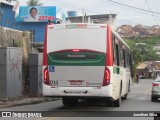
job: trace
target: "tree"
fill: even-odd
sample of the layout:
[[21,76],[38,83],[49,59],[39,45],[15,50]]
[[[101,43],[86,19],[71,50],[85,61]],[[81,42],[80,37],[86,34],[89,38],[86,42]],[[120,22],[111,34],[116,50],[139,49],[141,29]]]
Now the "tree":
[[143,55],[143,60],[146,61],[159,61],[160,57],[157,55],[155,50],[151,49],[144,54]]
[[42,2],[41,4],[39,0],[28,0],[27,3],[28,6],[42,6],[43,4]]
[[143,61],[143,57],[140,52],[138,48],[137,48],[135,43],[133,41],[125,39],[126,42],[129,46],[131,51],[132,61],[133,62],[132,65],[132,74],[133,76],[131,77],[135,77],[137,71],[136,67],[137,69],[138,64],[142,62]]
[[[156,45],[154,44],[160,41],[156,39],[158,38],[154,39],[156,38],[151,38],[146,40],[146,38],[144,41],[139,38],[137,38],[141,40],[136,40],[138,39],[131,40],[127,39],[125,40],[128,45],[130,46],[132,57],[133,62],[132,69],[133,75],[134,77],[137,71],[136,69],[139,63],[141,63],[143,61],[158,61],[160,58],[156,53],[156,51],[155,51],[153,46]],[[138,45],[134,44],[140,42],[138,43],[142,42],[146,44],[140,44]]]
[[135,65],[137,65],[141,62],[143,61],[143,57],[140,51],[141,51],[140,48],[136,47],[136,45],[133,41],[129,40],[125,40],[127,44],[128,44],[130,48],[133,61]]
[[135,47],[140,51],[138,52],[142,55],[143,61],[158,61],[160,58],[156,53],[156,51],[155,51],[153,46],[146,44],[142,45],[140,44]]

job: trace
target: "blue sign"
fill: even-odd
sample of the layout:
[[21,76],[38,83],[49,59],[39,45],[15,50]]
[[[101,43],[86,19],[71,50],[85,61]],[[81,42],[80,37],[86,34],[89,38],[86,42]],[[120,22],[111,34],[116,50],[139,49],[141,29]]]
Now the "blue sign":
[[55,71],[55,67],[53,66],[49,66],[49,72],[54,72]]
[[40,6],[20,6],[19,10],[19,14],[16,18],[16,22],[49,22],[47,21],[55,22],[56,20],[56,7],[54,6],[46,6],[48,7]]

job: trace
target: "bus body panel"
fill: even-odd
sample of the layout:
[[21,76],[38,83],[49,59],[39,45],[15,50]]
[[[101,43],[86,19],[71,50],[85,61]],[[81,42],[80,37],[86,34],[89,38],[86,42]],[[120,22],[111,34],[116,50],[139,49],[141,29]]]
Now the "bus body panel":
[[[103,28],[96,28],[92,27],[94,28],[75,28],[71,29],[71,28],[60,29],[56,28],[52,29],[48,29],[48,34],[47,38],[48,42],[47,52],[48,53],[65,49],[84,49],[93,50],[106,53],[106,35],[107,29]],[[59,40],[56,40],[57,39]]]
[[112,95],[113,94],[111,90],[113,86],[111,83],[109,86],[101,87],[56,87],[48,86],[43,83],[43,85],[42,83],[44,89],[43,90],[43,94],[46,96],[51,96],[62,97],[66,96],[73,97],[81,97],[79,98],[84,97],[106,97],[114,99],[115,99],[117,98]]
[[[74,85],[72,86],[68,84],[71,83],[66,80],[67,79],[63,80],[58,80],[58,84],[60,85],[47,85],[43,83],[42,85],[43,87],[43,95],[46,96],[55,96],[62,97],[66,96],[73,97],[97,97],[112,98],[114,100],[118,99],[119,95],[118,94],[120,86],[119,87],[120,81],[118,78],[119,76],[117,73],[116,82],[115,79],[115,75],[111,74],[111,82],[110,84],[106,86],[102,86],[102,85],[98,83],[99,84],[93,84],[95,83],[94,78],[88,82],[83,82],[87,85],[86,86]],[[109,67],[108,67],[110,71],[113,71],[113,67],[111,66]],[[63,72],[61,76],[63,77],[64,73]],[[103,73],[102,75],[103,77],[104,72],[101,73]],[[97,77],[96,75],[92,75]],[[45,67],[44,65],[43,70]],[[62,69],[64,67],[63,65]],[[76,67],[79,68],[79,67],[80,66]],[[70,75],[73,76],[73,75],[74,74]],[[92,81],[92,83],[89,82]],[[92,68],[91,66],[90,69]],[[75,77],[77,78],[76,75]],[[91,83],[89,84],[86,83]],[[64,72],[66,72],[65,70]]]
[[119,92],[117,91],[119,91],[121,82],[122,82],[122,92],[121,96],[123,96],[129,92],[129,87],[128,89],[130,82],[131,84],[130,80],[131,82],[130,72],[129,68],[125,68],[121,67],[117,66],[119,67],[116,66],[116,68],[114,65],[113,69],[117,68],[119,69],[119,72],[115,72],[114,69],[113,72],[111,82],[113,85],[114,93],[113,91],[113,96],[119,97],[118,96]]
[[[119,93],[121,86],[122,82],[122,92],[121,97],[128,93],[128,89],[130,77],[130,73],[129,68],[122,67],[113,65],[112,55],[112,42],[111,29],[105,25],[95,24],[67,24],[65,25],[47,25],[47,31],[46,35],[45,46],[46,50],[44,50],[46,57],[43,57],[45,64],[43,64],[43,72],[47,68],[49,72],[50,85],[43,83],[43,96],[57,96],[64,97],[62,96],[79,97],[107,97],[111,98],[115,100],[119,98]],[[110,72],[110,83],[104,87],[103,85],[105,69],[106,67]],[[42,74],[42,78],[44,78],[44,74]],[[110,52],[108,54],[107,49]],[[106,55],[110,55],[110,58]],[[110,39],[110,42],[107,41]],[[110,51],[108,49],[111,49]]]
[[70,87],[75,86],[102,86],[103,80],[104,70],[104,66],[95,66],[97,67],[93,66],[55,66],[54,68],[54,72],[49,72],[50,80],[51,81],[58,81],[57,87],[58,86],[72,86]]
[[[93,25],[88,25],[89,28],[72,28],[62,27],[65,25],[60,25],[56,26],[55,25],[53,29],[48,29],[47,40],[47,45],[48,61],[49,67],[53,67],[55,72],[49,71],[50,82],[54,84],[56,82],[59,84],[56,86],[102,86],[104,74],[106,53],[106,44],[107,35],[106,37],[107,30],[106,28],[102,28],[98,25],[95,25],[91,24]],[[92,55],[94,55],[98,56],[97,59],[85,58],[68,58],[68,56],[79,56],[86,55],[86,56],[91,53],[92,51]],[[69,52],[66,50],[82,50],[85,52]]]

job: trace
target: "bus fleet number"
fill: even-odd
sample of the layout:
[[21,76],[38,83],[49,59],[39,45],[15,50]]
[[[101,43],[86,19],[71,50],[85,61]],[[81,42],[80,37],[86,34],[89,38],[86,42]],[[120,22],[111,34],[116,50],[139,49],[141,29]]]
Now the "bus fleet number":
[[50,84],[54,86],[58,86],[58,81],[56,80],[52,80],[51,79]]

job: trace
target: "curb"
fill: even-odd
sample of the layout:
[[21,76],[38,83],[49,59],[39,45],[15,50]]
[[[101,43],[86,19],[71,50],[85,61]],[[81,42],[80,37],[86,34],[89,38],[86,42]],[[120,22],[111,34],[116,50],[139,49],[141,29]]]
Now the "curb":
[[45,102],[49,102],[59,100],[59,98],[24,98],[18,101],[4,102],[6,103],[2,102],[0,105],[0,108],[6,108],[18,106],[26,105],[37,104]]

